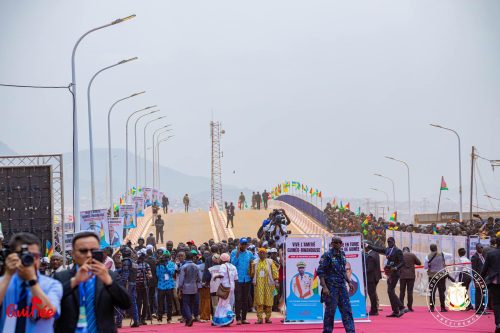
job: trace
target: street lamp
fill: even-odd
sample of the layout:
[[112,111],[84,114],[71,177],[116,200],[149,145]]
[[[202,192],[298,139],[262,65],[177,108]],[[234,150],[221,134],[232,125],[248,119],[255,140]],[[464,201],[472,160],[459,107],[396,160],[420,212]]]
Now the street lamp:
[[159,168],[160,152],[159,147],[161,143],[167,141],[173,137],[175,136],[173,135],[171,135],[159,141],[157,145],[157,153],[158,159],[157,157],[158,168],[157,166],[158,174],[158,189],[162,188],[161,187],[160,176]]
[[160,120],[166,117],[167,116],[162,116],[155,119],[149,121],[145,124],[144,129],[144,133],[143,137],[144,143],[144,186],[147,186],[147,170],[146,166],[147,162],[146,145],[146,134],[147,128],[149,124],[155,121]]
[[[155,146],[156,142],[155,140],[156,134],[160,131],[165,129],[171,126],[171,124],[168,124],[156,130],[153,133],[152,139],[153,155],[153,166],[152,170],[153,178],[153,188],[155,188],[156,184],[155,180],[156,176],[156,151]],[[171,130],[167,130],[165,131],[169,131]]]
[[111,123],[110,119],[112,110],[113,110],[114,106],[120,102],[128,99],[145,93],[145,91],[135,93],[131,95],[124,98],[118,100],[112,104],[108,112],[108,117],[107,121],[108,129],[108,158],[109,176],[110,174],[109,182],[109,186],[110,190],[109,195],[110,195],[109,200],[110,198],[109,204],[112,210],[113,208],[113,195],[112,168],[111,147]]
[[158,105],[152,105],[154,106],[149,106],[145,108],[138,110],[134,112],[127,118],[126,125],[126,180],[125,184],[126,186],[125,191],[125,195],[126,203],[128,198],[129,185],[128,181],[129,179],[128,174],[129,176],[128,170],[129,172],[128,164],[128,160],[129,160],[128,156],[129,152],[128,145],[128,125],[131,118],[131,117],[140,112],[142,112],[148,110],[157,106]]
[[77,101],[76,76],[76,64],[75,66],[76,51],[78,46],[85,36],[93,32],[134,18],[136,14],[123,18],[117,19],[110,23],[92,29],[83,34],[76,42],[72,51],[71,63],[72,73],[72,83],[71,88],[72,95],[73,123],[73,207],[73,213],[75,225],[75,232],[80,231],[80,205],[79,200],[80,200],[79,177],[79,156],[78,133]]
[[461,222],[462,220],[462,186],[461,165],[461,142],[459,134],[454,130],[449,128],[447,128],[437,124],[430,124],[430,126],[438,128],[452,132],[457,136],[458,142],[458,147],[459,167],[459,185],[460,209],[460,216],[459,218]]
[[167,127],[171,127],[171,124],[169,124],[165,126],[168,129],[166,129],[159,133],[155,141],[155,135],[153,135],[153,148],[154,146],[153,153],[153,169],[154,167],[153,174],[153,186],[160,185],[154,180],[158,179],[159,169],[159,167],[158,159],[156,156],[156,151],[155,147],[156,147],[161,135],[169,132],[173,130]]
[[160,111],[161,110],[156,110],[140,116],[136,119],[134,127],[135,150],[135,185],[137,189],[138,183],[138,162],[137,143],[137,125],[140,119],[141,119],[149,115]]
[[370,188],[371,190],[379,192],[384,193],[386,197],[386,201],[388,212],[389,214],[389,200],[388,193],[382,190],[375,188]]
[[395,194],[395,184],[393,180],[393,179],[390,178],[380,174],[376,173],[374,175],[379,177],[384,178],[390,181],[391,181],[392,185],[393,193],[393,206],[395,211],[397,211],[396,205]]
[[412,223],[411,218],[412,218],[411,211],[411,198],[410,191],[411,193],[410,184],[410,172],[408,164],[404,161],[393,158],[394,157],[385,156],[385,158],[393,160],[401,163],[405,165],[407,169],[408,183],[408,199],[409,217],[409,223]]
[[95,73],[89,82],[87,90],[88,113],[89,133],[89,141],[90,163],[91,187],[91,198],[92,210],[96,209],[95,208],[95,187],[94,164],[93,136],[92,118],[91,105],[91,97],[90,93],[92,84],[95,78],[101,73],[106,70],[138,59],[137,56],[133,58],[127,59],[121,61],[117,63],[103,68]]

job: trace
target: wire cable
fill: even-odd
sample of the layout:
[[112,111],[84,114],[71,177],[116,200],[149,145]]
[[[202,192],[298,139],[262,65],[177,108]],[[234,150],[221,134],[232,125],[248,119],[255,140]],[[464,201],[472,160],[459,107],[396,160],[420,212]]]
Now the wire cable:
[[31,85],[22,85],[6,84],[0,83],[0,86],[6,87],[23,88],[27,88],[46,89],[70,89],[72,85],[71,82],[69,85],[65,86],[51,86]]

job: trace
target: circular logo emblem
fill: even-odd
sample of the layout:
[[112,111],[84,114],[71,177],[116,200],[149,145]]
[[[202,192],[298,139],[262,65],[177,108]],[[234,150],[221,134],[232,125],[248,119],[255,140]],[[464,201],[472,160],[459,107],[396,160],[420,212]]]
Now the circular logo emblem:
[[[469,267],[460,265],[461,266],[451,266],[443,269],[436,273],[429,281],[428,290],[433,296],[433,304],[430,303],[430,297],[426,298],[429,309],[434,318],[444,325],[451,327],[465,327],[470,325],[477,321],[483,314],[485,310],[487,295],[487,286],[480,274]],[[466,284],[472,282],[476,293],[480,293],[480,304],[483,304],[480,312],[466,310],[471,308],[471,301]],[[439,292],[445,292],[445,306],[449,312],[438,311],[437,307],[435,307],[435,297],[439,297]],[[446,287],[447,280],[450,280],[451,284]],[[457,313],[461,313],[460,317]]]

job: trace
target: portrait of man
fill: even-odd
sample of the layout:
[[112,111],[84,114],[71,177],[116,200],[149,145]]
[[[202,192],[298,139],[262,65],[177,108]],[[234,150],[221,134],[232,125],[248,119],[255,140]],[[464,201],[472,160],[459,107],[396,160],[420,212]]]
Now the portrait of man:
[[118,234],[115,230],[113,226],[110,225],[109,228],[110,240],[111,240],[110,244],[113,246],[120,246],[120,238]]
[[297,263],[298,273],[292,279],[292,288],[293,292],[298,298],[303,299],[307,299],[311,298],[314,294],[312,288],[313,276],[305,271],[306,267],[305,262],[301,261]]
[[[352,285],[355,287],[350,291],[349,292],[349,297],[353,296],[357,291],[359,286],[359,284],[357,280],[357,277],[354,275],[355,278],[353,278],[352,268],[350,262],[346,261],[346,271],[347,277],[351,282],[352,280]],[[346,286],[349,291],[349,288],[347,284],[346,282]]]

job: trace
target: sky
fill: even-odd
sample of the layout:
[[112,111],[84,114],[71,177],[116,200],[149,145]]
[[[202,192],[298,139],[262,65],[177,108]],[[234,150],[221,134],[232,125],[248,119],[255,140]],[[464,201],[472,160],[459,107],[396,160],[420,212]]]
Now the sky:
[[[289,0],[261,1],[123,1],[11,0],[0,2],[0,83],[54,85],[67,85],[71,80],[71,52],[76,41],[85,31],[135,13],[135,19],[92,33],[81,42],[76,55],[79,144],[82,150],[88,149],[87,84],[94,73],[104,67],[137,55],[139,59],[104,72],[97,77],[91,90],[94,147],[107,147],[107,111],[114,101],[138,91],[147,90],[146,94],[119,104],[112,115],[112,146],[125,148],[125,120],[135,110],[156,103],[167,118],[149,126],[154,129],[171,122],[175,138],[162,148],[162,164],[191,175],[210,176],[210,147],[209,123],[212,118],[223,123],[223,183],[259,189],[268,188],[283,180],[296,180],[318,188],[327,196],[383,199],[385,195],[369,190],[373,187],[392,193],[390,182],[372,175],[377,172],[395,179],[397,201],[406,200],[407,173],[403,165],[383,158],[388,155],[407,161],[410,166],[412,199],[436,201],[441,177],[445,177],[450,189],[445,195],[451,202],[458,199],[458,156],[457,139],[453,133],[429,127],[432,122],[455,129],[461,136],[462,176],[465,204],[470,182],[470,151],[473,144],[486,159],[500,159],[498,128],[500,121],[500,7],[499,1],[442,1],[414,0],[343,1]],[[67,90],[32,90],[0,87],[0,141],[22,154],[60,153],[72,150],[72,128],[71,97]],[[500,198],[500,168],[493,172],[488,162],[480,160],[478,164],[483,182],[477,179],[479,205],[500,209],[500,201],[485,202],[484,193]]]

